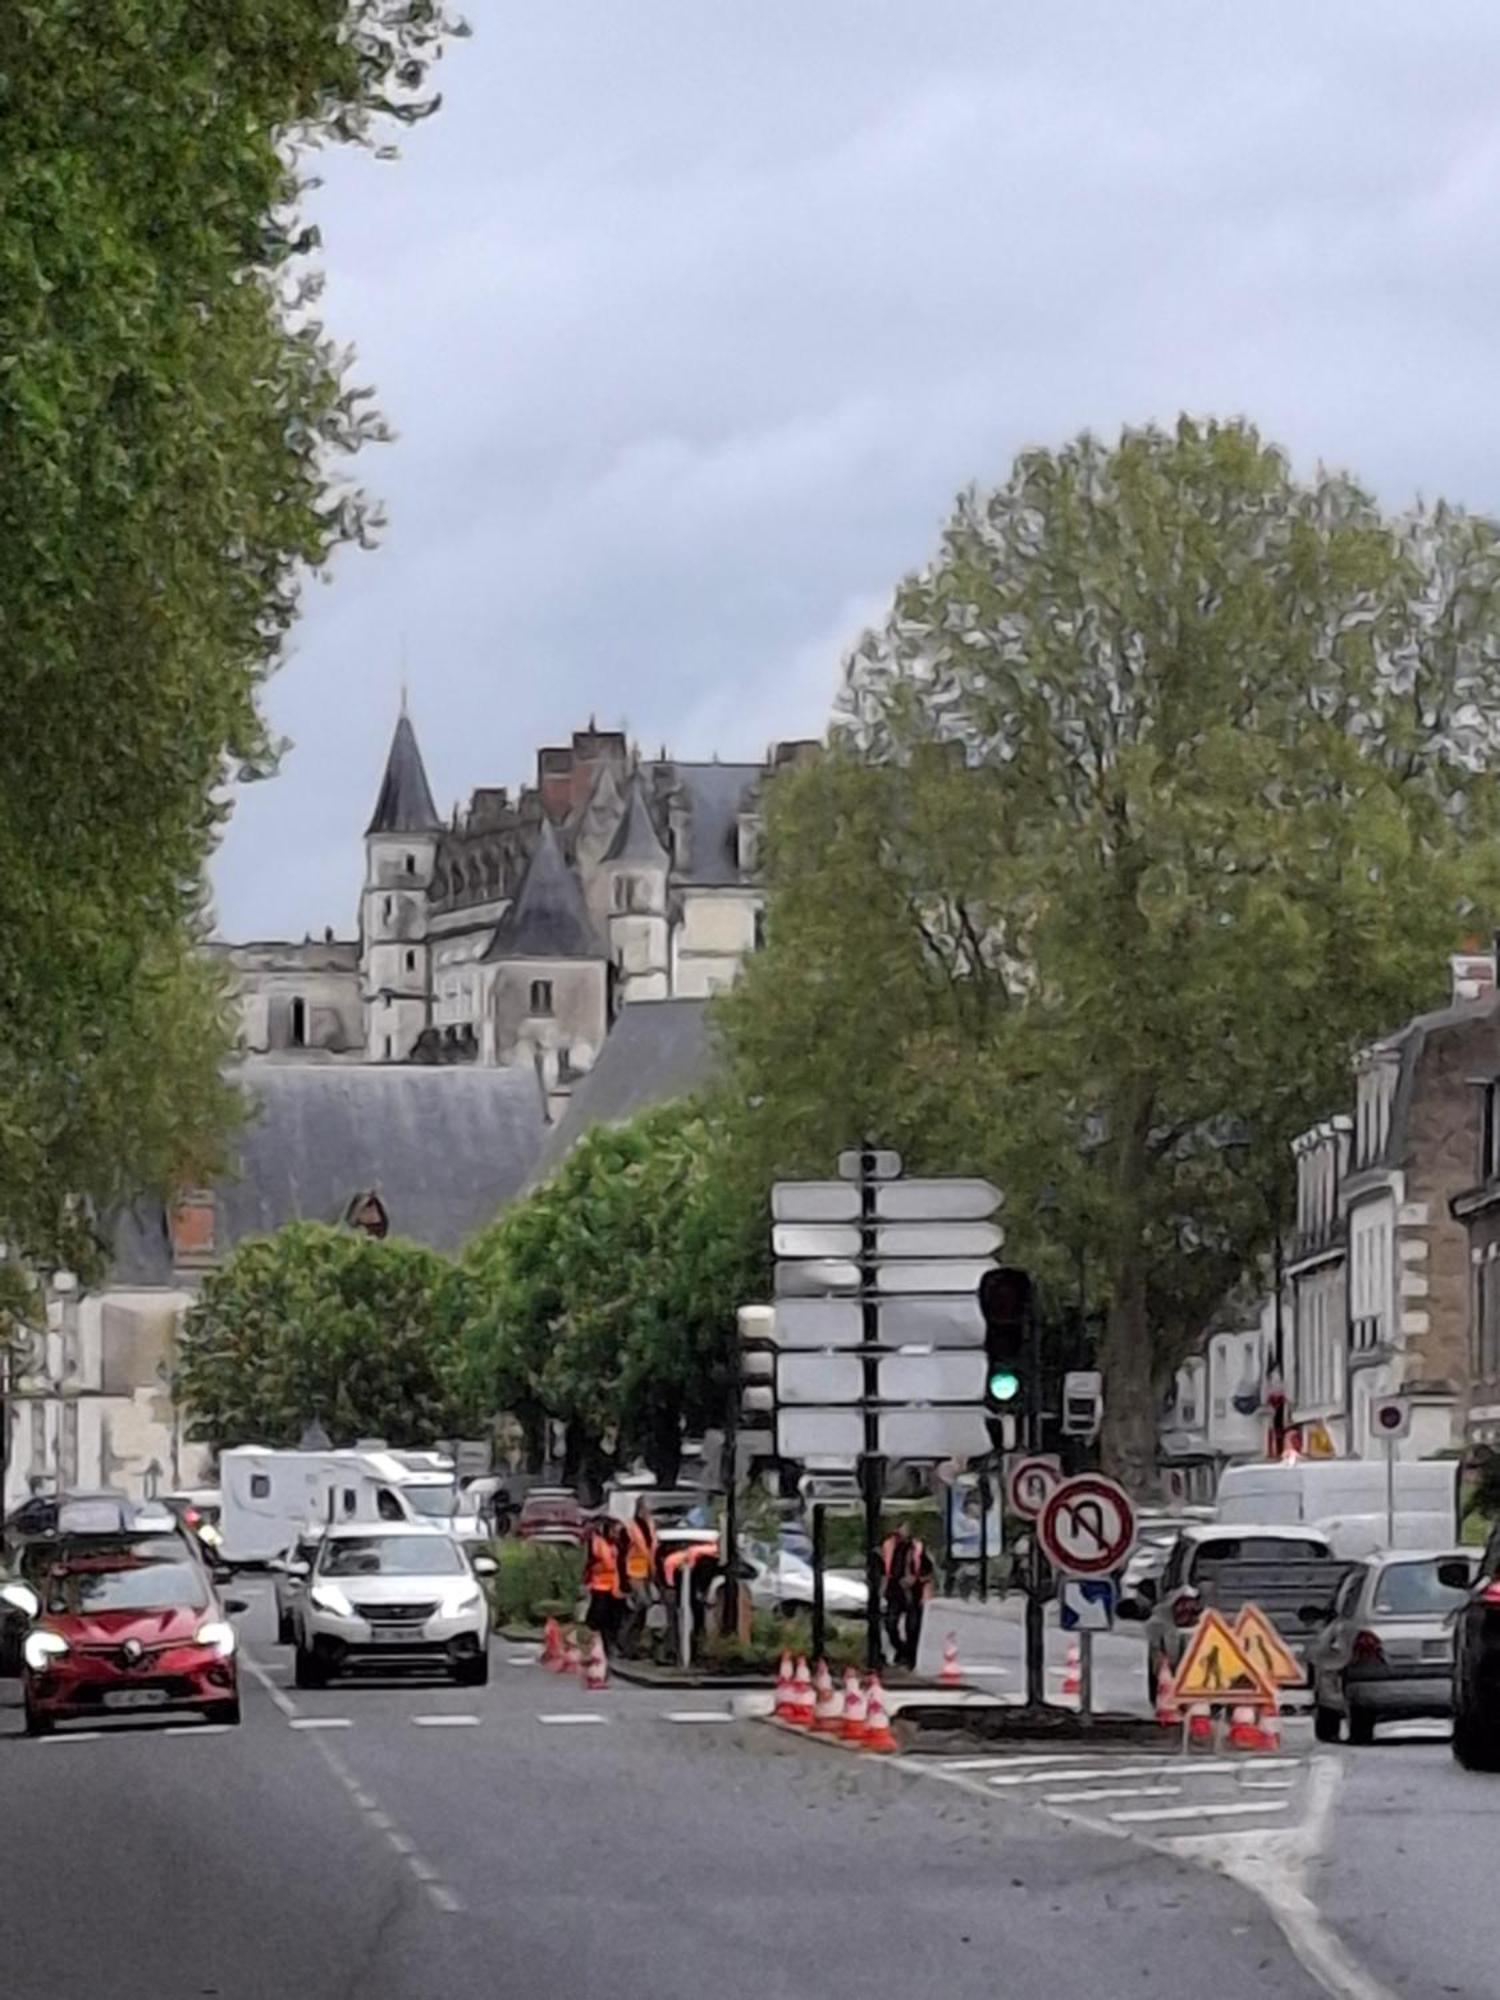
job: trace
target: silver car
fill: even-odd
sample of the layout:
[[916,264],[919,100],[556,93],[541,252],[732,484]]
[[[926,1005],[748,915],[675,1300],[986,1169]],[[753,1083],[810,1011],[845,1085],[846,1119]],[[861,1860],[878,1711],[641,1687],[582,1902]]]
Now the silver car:
[[1308,1664],[1313,1686],[1315,1731],[1319,1741],[1336,1742],[1344,1724],[1351,1744],[1369,1744],[1377,1721],[1451,1716],[1452,1712],[1453,1614],[1466,1600],[1466,1592],[1440,1581],[1438,1565],[1460,1559],[1471,1574],[1478,1551],[1472,1549],[1431,1553],[1387,1551],[1359,1563],[1343,1581],[1308,1648]]
[[295,1682],[301,1688],[323,1687],[332,1676],[360,1665],[440,1667],[462,1685],[482,1685],[488,1681],[491,1611],[483,1580],[497,1568],[488,1555],[471,1556],[453,1536],[436,1525],[390,1526],[367,1524],[342,1524],[325,1530],[309,1571],[300,1563],[289,1566],[291,1573],[305,1572],[306,1586],[295,1607]]
[[323,1533],[322,1527],[308,1530],[282,1554],[268,1565],[275,1577],[274,1588],[278,1643],[285,1646],[296,1642],[295,1611],[306,1587],[306,1580],[315,1561]]

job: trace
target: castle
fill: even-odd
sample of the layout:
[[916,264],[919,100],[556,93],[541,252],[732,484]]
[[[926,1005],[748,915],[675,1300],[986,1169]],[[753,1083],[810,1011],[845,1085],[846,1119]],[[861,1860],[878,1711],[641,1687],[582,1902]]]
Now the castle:
[[777,744],[761,764],[642,759],[619,731],[590,727],[538,753],[535,783],[518,790],[483,787],[445,825],[436,809],[413,723],[402,705],[369,826],[356,938],[217,945],[230,964],[238,997],[242,1048],[249,1059],[320,1063],[533,1065],[555,1116],[576,1080],[590,1070],[623,1007],[670,999],[705,999],[729,984],[762,936],[761,794],[768,775],[815,752],[812,743]]

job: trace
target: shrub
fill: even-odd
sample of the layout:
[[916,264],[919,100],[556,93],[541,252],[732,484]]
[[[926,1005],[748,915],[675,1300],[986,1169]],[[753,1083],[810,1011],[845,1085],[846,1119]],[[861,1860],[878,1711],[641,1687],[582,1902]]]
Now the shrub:
[[491,1594],[497,1621],[502,1625],[541,1625],[548,1616],[570,1617],[582,1588],[583,1560],[580,1548],[559,1544],[530,1542],[508,1538],[496,1544],[493,1551],[500,1568],[491,1582]]

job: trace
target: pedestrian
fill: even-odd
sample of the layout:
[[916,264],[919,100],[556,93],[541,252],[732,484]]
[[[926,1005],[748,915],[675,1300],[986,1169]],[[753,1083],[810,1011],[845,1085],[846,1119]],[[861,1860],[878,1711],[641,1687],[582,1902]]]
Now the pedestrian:
[[624,1566],[615,1523],[605,1518],[594,1520],[587,1530],[584,1547],[585,1558],[584,1587],[588,1600],[586,1623],[589,1629],[600,1634],[607,1653],[614,1652],[624,1603]]
[[894,1535],[888,1536],[882,1547],[882,1572],[885,1632],[895,1665],[911,1671],[916,1670],[925,1602],[932,1589],[933,1563],[925,1544],[913,1534],[910,1521],[902,1518]]

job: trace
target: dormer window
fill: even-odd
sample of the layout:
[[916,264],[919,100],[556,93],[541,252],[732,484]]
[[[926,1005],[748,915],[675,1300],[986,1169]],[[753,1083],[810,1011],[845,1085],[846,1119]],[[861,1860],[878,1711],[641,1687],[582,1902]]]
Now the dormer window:
[[532,980],[530,987],[529,1005],[531,1016],[550,1017],[553,1012],[553,981],[544,979]]

